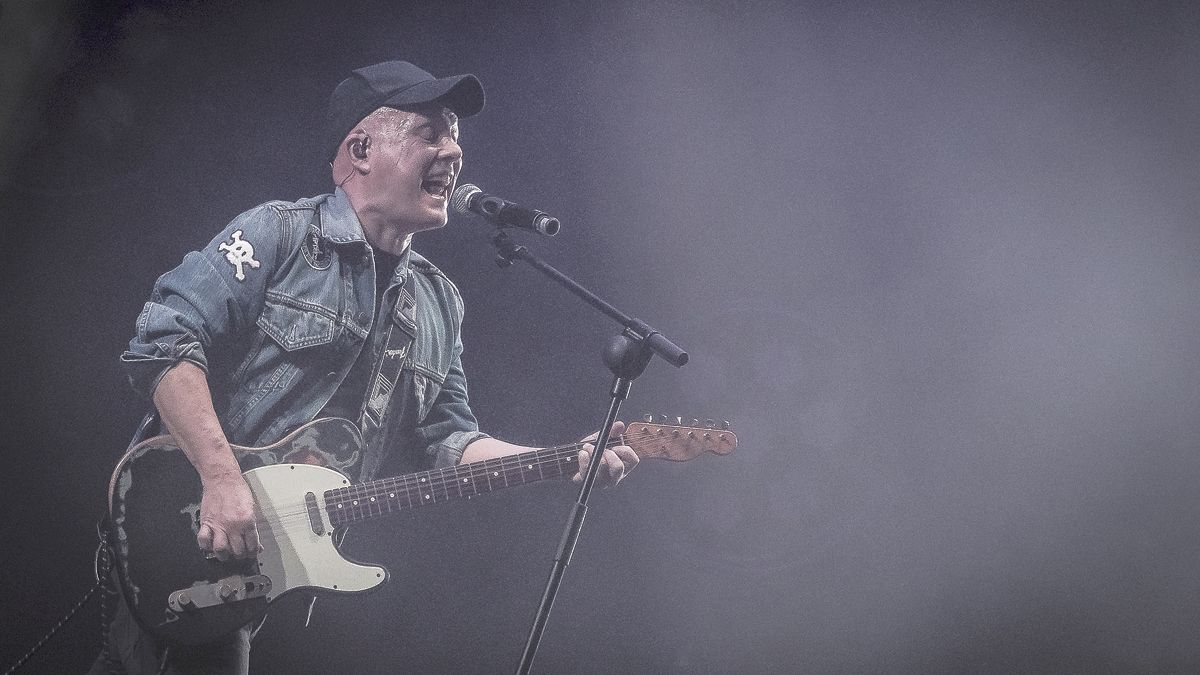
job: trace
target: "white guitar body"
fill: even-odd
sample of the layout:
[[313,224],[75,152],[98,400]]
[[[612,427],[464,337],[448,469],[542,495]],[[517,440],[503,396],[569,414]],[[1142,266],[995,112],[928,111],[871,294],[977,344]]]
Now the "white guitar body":
[[[259,514],[258,532],[263,551],[257,555],[259,573],[272,581],[266,596],[270,601],[289,591],[302,588],[318,588],[347,592],[364,591],[375,587],[387,581],[387,572],[383,567],[362,565],[349,561],[338,552],[334,544],[334,527],[329,520],[323,495],[326,491],[349,486],[349,481],[340,472],[324,467],[302,464],[282,464],[251,469],[243,474],[254,496]],[[318,508],[309,510],[305,494],[312,494]],[[313,528],[313,517],[321,519],[320,527]]]

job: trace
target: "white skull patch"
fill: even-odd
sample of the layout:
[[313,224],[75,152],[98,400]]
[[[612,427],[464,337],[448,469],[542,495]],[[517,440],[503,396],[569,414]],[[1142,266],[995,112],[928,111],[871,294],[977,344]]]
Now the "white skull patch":
[[260,267],[260,262],[254,259],[254,249],[252,243],[242,239],[243,231],[239,229],[233,232],[231,242],[219,244],[219,250],[224,251],[226,260],[236,269],[235,278],[240,282],[246,280],[243,266],[247,264],[252,268],[256,269]]

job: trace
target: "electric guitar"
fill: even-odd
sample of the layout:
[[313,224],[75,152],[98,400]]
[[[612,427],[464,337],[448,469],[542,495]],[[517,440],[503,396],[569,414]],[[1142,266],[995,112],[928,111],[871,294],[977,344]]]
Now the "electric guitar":
[[[130,449],[117,464],[109,484],[109,542],[114,555],[114,569],[129,609],[142,627],[159,639],[176,644],[202,644],[218,638],[262,616],[274,599],[298,589],[353,593],[375,588],[389,578],[385,567],[352,563],[337,550],[338,534],[350,524],[401,511],[545,480],[569,478],[578,471],[577,454],[583,443],[546,448],[510,456],[354,484],[339,470],[355,466],[361,461],[362,443],[357,427],[344,419],[326,418],[304,424],[273,445],[260,448],[232,447],[256,502],[256,522],[262,550],[256,557],[222,562],[203,553],[196,545],[202,487],[197,473],[170,435],[149,438]],[[737,438],[725,425],[658,424],[648,421],[631,423],[621,437],[610,439],[610,445],[627,444],[642,458],[687,461],[705,453],[726,454],[736,448]]]

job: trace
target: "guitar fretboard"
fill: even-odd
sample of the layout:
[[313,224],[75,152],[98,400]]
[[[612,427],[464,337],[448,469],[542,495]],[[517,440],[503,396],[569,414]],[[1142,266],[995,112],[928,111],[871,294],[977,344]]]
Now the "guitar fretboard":
[[[571,476],[578,471],[577,454],[583,444],[575,444],[552,447],[498,458],[376,480],[327,491],[324,495],[326,508],[331,522],[334,526],[346,525],[403,510],[487,493],[500,489]],[[610,439],[609,447],[622,443],[621,438]]]

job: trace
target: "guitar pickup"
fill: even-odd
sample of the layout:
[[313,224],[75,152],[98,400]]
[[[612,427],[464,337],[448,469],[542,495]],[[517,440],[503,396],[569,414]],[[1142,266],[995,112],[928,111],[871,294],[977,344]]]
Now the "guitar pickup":
[[271,588],[271,579],[264,575],[234,575],[215,582],[197,585],[170,593],[168,597],[168,607],[173,611],[179,613],[197,610],[244,600],[266,596]]

